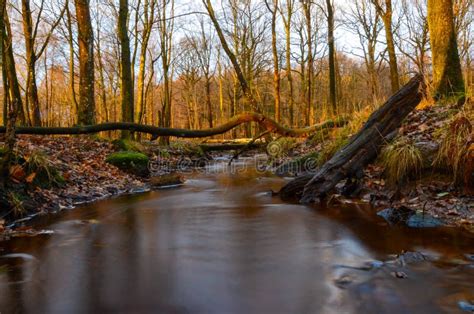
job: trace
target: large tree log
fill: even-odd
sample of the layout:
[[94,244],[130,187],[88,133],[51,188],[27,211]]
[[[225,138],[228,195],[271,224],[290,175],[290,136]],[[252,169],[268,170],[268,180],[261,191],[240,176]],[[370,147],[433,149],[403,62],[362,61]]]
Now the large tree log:
[[302,203],[318,202],[342,180],[346,178],[350,178],[359,177],[364,167],[374,160],[387,138],[397,130],[405,118],[419,103],[423,97],[426,88],[422,75],[417,75],[395,94],[387,100],[385,104],[371,115],[363,127],[350,139],[348,144],[341,149],[314,174],[305,175],[289,182],[280,192],[281,197],[285,199],[294,198],[299,198]]
[[[17,127],[16,134],[56,135],[67,135],[90,134],[106,131],[123,130],[152,134],[154,137],[163,136],[170,136],[188,138],[196,138],[207,137],[222,134],[244,123],[255,122],[268,131],[289,137],[303,137],[313,133],[324,129],[343,126],[347,123],[346,119],[342,118],[334,120],[328,120],[318,124],[309,127],[292,129],[284,126],[269,118],[259,113],[249,112],[245,112],[231,118],[228,122],[213,128],[199,130],[195,130],[174,128],[166,128],[140,124],[136,123],[121,122],[105,123],[94,125],[71,127]],[[6,131],[6,127],[0,127],[0,134]]]

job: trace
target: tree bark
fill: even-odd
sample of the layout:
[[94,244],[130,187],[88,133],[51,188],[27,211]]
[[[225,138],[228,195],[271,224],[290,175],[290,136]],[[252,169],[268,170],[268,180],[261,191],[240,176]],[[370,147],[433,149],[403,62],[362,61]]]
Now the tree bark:
[[[121,97],[122,119],[123,122],[133,122],[134,118],[134,95],[131,68],[130,42],[128,34],[128,0],[120,0],[118,24],[118,36],[120,43],[120,48],[121,85]],[[130,133],[124,130],[122,133],[122,138],[130,138]]]
[[458,50],[457,42],[454,25],[453,10],[453,5],[452,0],[428,0],[428,25],[429,29],[433,63],[433,89],[435,97],[444,97],[459,94],[465,92],[463,78]]
[[391,87],[392,93],[396,93],[399,88],[399,77],[397,59],[395,50],[395,46],[393,37],[392,22],[392,0],[385,0],[385,8],[383,8],[379,1],[382,0],[372,0],[378,12],[382,18],[383,23],[385,31],[387,48],[389,56],[389,62],[391,83]]
[[78,29],[79,55],[79,60],[80,72],[78,118],[78,125],[90,125],[95,123],[95,107],[94,84],[95,75],[94,74],[94,50],[93,31],[91,21],[89,0],[75,0]]
[[274,117],[277,122],[281,122],[281,106],[280,83],[280,79],[279,60],[277,46],[276,20],[278,7],[278,0],[272,0],[272,7],[268,2],[268,0],[266,0],[265,3],[272,16],[271,19],[272,48],[273,66],[273,74],[274,96],[274,109],[275,113]]
[[313,88],[314,65],[313,54],[312,32],[311,11],[311,0],[302,0],[303,10],[305,18],[307,37],[308,58],[307,59],[307,73],[306,78],[307,82],[306,85],[306,104],[307,108],[306,123],[307,125],[312,124],[312,121],[314,121],[314,110],[312,102]]
[[[14,94],[9,97],[10,102],[6,105],[7,113],[7,120],[3,122],[7,125],[4,127],[5,131],[5,152],[0,164],[0,189],[7,187],[8,183],[10,165],[13,158],[13,151],[16,140],[15,134],[15,125],[20,106],[21,106],[21,98],[17,98]],[[5,19],[7,19],[6,6],[6,0],[0,0],[0,54],[2,71],[4,70],[4,66],[7,65],[6,71],[10,73],[11,66],[5,55],[5,50],[9,50],[10,53],[12,44],[11,37],[11,30],[8,28],[8,36],[5,27]],[[7,82],[3,85],[11,85],[12,74],[7,76]],[[7,97],[7,91],[3,97]],[[14,78],[16,81],[16,73]],[[10,56],[13,60],[13,55]]]
[[329,58],[329,93],[330,105],[334,115],[337,113],[337,102],[336,79],[336,60],[335,49],[334,26],[334,8],[333,4],[330,0],[326,0],[327,10],[328,34]]
[[[35,67],[37,58],[34,49],[34,43],[33,26],[30,5],[30,0],[22,0],[22,9],[23,31],[25,40],[27,76],[27,82],[26,86],[27,94],[27,101],[32,109],[32,117],[31,121],[33,126],[41,126],[41,117],[37,86],[36,83],[36,71]],[[29,112],[25,114],[29,114]]]
[[9,93],[10,105],[14,107],[18,117],[20,124],[24,125],[27,123],[25,113],[23,109],[23,104],[21,96],[20,86],[18,80],[15,61],[13,53],[12,40],[12,33],[10,24],[8,16],[5,11],[4,18],[4,34],[3,38],[4,44],[4,58],[7,77],[9,89]]
[[342,148],[313,175],[306,175],[289,182],[280,192],[282,198],[287,199],[297,197],[304,203],[309,203],[319,201],[329,192],[342,180],[346,178],[360,178],[364,167],[369,163],[374,160],[383,145],[387,140],[390,135],[394,134],[408,114],[417,106],[424,96],[425,88],[426,89],[422,75],[417,75],[393,96],[388,99],[386,103],[371,115],[361,130],[350,139],[348,144]]

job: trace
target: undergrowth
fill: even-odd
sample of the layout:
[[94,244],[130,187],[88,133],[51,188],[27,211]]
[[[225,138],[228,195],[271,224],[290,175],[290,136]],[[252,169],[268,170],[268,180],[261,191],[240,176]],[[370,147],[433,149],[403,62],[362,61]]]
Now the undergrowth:
[[411,177],[419,177],[423,164],[422,156],[420,151],[407,137],[401,137],[388,144],[383,149],[381,155],[381,161],[385,168],[385,175],[389,183],[393,185],[398,185],[404,183]]
[[435,166],[447,168],[452,174],[454,182],[458,185],[463,185],[467,187],[472,186],[474,163],[474,135],[472,122],[474,118],[473,112],[462,111],[452,119],[452,121],[439,131],[440,143],[440,147],[437,155],[433,163]]

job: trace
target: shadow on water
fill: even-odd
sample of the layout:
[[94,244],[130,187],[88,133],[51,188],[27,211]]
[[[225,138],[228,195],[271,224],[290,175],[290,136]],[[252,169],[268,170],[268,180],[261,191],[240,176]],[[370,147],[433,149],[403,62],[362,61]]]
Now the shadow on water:
[[[472,302],[474,298],[474,262],[469,254],[474,253],[474,238],[457,230],[390,228],[367,206],[355,204],[328,208],[311,208],[296,204],[287,204],[270,194],[284,184],[284,180],[256,171],[251,167],[231,174],[219,164],[206,172],[188,174],[188,182],[182,188],[157,191],[100,202],[36,221],[38,227],[54,230],[53,235],[30,238],[19,238],[0,243],[0,312],[51,313],[114,312],[155,313],[376,313],[411,312],[446,313],[460,313],[459,302]],[[423,253],[421,260],[405,259],[403,263],[395,256],[403,251],[415,251]]]

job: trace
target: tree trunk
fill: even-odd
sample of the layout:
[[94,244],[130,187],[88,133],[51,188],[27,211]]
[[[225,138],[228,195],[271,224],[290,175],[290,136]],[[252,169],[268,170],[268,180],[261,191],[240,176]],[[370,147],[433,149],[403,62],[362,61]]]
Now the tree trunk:
[[74,61],[75,57],[74,50],[74,46],[72,26],[72,20],[70,11],[69,6],[69,1],[67,0],[66,7],[67,34],[68,35],[69,55],[70,60],[69,61],[69,86],[71,95],[71,99],[77,113],[79,112],[79,106],[76,95],[75,88],[75,68]]
[[4,19],[4,34],[3,38],[4,44],[4,58],[7,77],[8,82],[9,90],[10,105],[14,107],[19,120],[21,125],[25,125],[27,121],[23,108],[20,87],[18,80],[15,61],[13,53],[12,40],[12,34],[8,16],[5,12]]
[[281,121],[281,108],[280,102],[281,104],[280,89],[280,79],[279,60],[277,46],[276,18],[278,7],[278,0],[272,0],[272,7],[268,4],[268,0],[265,1],[265,2],[269,11],[270,11],[272,15],[271,22],[272,44],[273,69],[273,74],[274,96],[274,108],[275,114],[274,116],[276,121],[279,122]]
[[[5,152],[0,165],[0,189],[5,188],[9,182],[9,171],[13,156],[13,152],[16,139],[15,136],[15,126],[16,120],[21,103],[21,98],[16,98],[17,95],[12,94],[10,98],[10,103],[6,105],[7,113],[7,120],[3,122],[6,124],[5,131]],[[5,51],[7,50],[12,51],[11,45],[12,45],[10,29],[7,36],[4,21],[7,16],[5,0],[0,0],[0,46],[1,66],[3,72],[5,64],[7,67],[6,71],[10,72],[11,68],[10,61],[5,58]],[[7,77],[8,82],[3,85],[11,85],[12,72]],[[7,97],[7,91],[4,92],[4,97]],[[13,55],[11,55],[11,56],[13,60]],[[15,75],[15,81],[16,79],[16,73]]]
[[22,0],[22,11],[23,29],[25,41],[27,74],[27,84],[26,88],[28,101],[31,107],[33,112],[32,117],[32,126],[41,126],[41,117],[38,93],[36,82],[36,64],[37,58],[36,54],[34,50],[34,43],[33,26],[30,7],[30,0]]
[[337,103],[336,80],[336,65],[334,29],[334,14],[333,10],[334,8],[331,0],[326,0],[327,10],[328,32],[329,59],[329,93],[330,105],[334,115],[337,113]]
[[91,21],[89,0],[75,0],[76,12],[78,28],[79,56],[80,74],[78,118],[78,125],[90,125],[95,123],[95,108],[94,85],[94,52],[93,31]]
[[302,203],[309,203],[319,201],[328,193],[342,180],[346,178],[361,178],[364,167],[369,163],[374,160],[387,138],[395,133],[407,115],[417,106],[424,96],[425,88],[423,77],[421,75],[417,75],[408,83],[394,95],[388,99],[386,103],[371,115],[361,130],[350,139],[348,144],[342,148],[313,175],[307,175],[289,182],[281,191],[281,197],[285,199],[294,198],[299,198]]
[[399,77],[397,59],[395,50],[395,46],[393,37],[392,24],[392,5],[391,0],[385,0],[386,6],[385,10],[385,14],[383,15],[383,19],[386,37],[388,53],[389,55],[390,72],[391,80],[391,87],[392,93],[396,93],[400,89],[399,82]]
[[314,110],[312,102],[313,88],[314,63],[313,58],[312,28],[311,15],[311,0],[303,0],[302,2],[305,19],[307,36],[308,59],[307,63],[306,88],[306,104],[307,108],[306,123],[308,125],[313,123],[314,119]]
[[453,5],[452,0],[428,0],[428,22],[432,54],[433,66],[433,89],[435,97],[443,97],[457,95],[465,92],[460,60],[454,27],[453,12]]
[[213,113],[211,99],[211,79],[208,72],[207,74],[206,72],[205,79],[206,105],[208,113],[208,119],[209,127],[212,128],[213,126]]
[[[133,122],[134,118],[134,103],[133,86],[131,68],[130,43],[129,39],[127,22],[128,18],[128,0],[120,0],[118,24],[118,35],[121,51],[120,57],[121,77],[121,97],[122,119],[123,122]],[[122,131],[122,138],[129,138],[131,134],[127,131]]]

